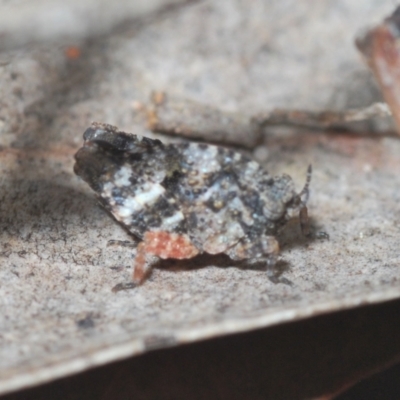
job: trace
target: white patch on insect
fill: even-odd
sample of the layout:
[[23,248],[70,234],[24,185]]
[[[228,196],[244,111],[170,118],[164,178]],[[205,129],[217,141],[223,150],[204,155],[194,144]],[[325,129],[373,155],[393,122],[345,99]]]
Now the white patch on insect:
[[122,219],[125,223],[129,224],[131,220],[130,219],[133,214],[141,210],[146,206],[154,204],[157,199],[166,191],[162,186],[158,184],[150,183],[143,186],[141,191],[136,191],[134,196],[128,196],[124,201],[123,205],[119,205],[115,207],[115,212],[121,220]]
[[198,171],[202,174],[206,174],[220,170],[220,165],[217,159],[218,150],[217,147],[211,146],[205,150],[200,148],[198,144],[192,143],[185,151],[185,157],[188,163],[196,165],[198,167]]
[[114,188],[114,184],[111,182],[106,182],[103,186],[103,196],[111,198],[112,190]]
[[252,161],[248,163],[245,170],[246,175],[252,176],[259,168],[259,164],[254,161]]
[[131,184],[130,179],[132,175],[132,170],[130,167],[126,166],[122,166],[117,172],[115,175],[114,180],[114,185],[118,187],[128,186]]
[[179,211],[169,217],[164,218],[162,223],[163,227],[163,228],[167,228],[172,229],[181,221],[185,218],[184,217],[183,212]]
[[240,153],[235,153],[233,159],[235,162],[241,161],[239,160],[242,158]]
[[122,218],[129,217],[135,212],[140,211],[143,207],[143,205],[137,202],[135,198],[136,197],[128,197],[124,200],[124,204],[122,205],[117,206],[115,209],[116,214],[118,214],[118,216]]
[[142,205],[142,206],[146,205],[150,205],[154,204],[159,197],[165,192],[165,188],[159,184],[155,183],[150,183],[143,185],[142,191],[137,191],[135,194],[134,199],[137,203]]

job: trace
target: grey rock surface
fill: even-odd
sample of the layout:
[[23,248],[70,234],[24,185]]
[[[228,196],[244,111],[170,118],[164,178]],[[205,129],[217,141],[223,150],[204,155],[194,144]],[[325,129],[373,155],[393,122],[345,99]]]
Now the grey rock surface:
[[81,55],[76,59],[66,58],[64,46],[43,42],[27,48],[14,48],[0,54],[0,227],[0,393],[28,386],[148,350],[266,326],[400,296],[399,273],[399,161],[400,143],[397,138],[378,138],[280,130],[266,134],[265,143],[254,150],[254,157],[275,174],[289,173],[301,189],[309,162],[314,168],[309,211],[316,229],[328,232],[330,240],[305,240],[294,220],[279,237],[282,249],[282,275],[292,284],[272,284],[262,270],[227,265],[226,260],[204,258],[193,262],[164,262],[144,285],[132,291],[112,293],[111,288],[129,277],[135,252],[127,248],[106,247],[109,239],[132,239],[97,203],[92,193],[72,172],[73,154],[81,146],[83,130],[94,120],[114,124],[127,131],[152,137],[136,104],[147,102],[151,91],[160,90],[227,110],[252,114],[276,107],[343,109],[367,105],[380,99],[375,83],[353,46],[354,35],[363,27],[377,22],[392,11],[395,1],[251,1],[222,0],[217,3],[204,1],[135,21],[110,35],[79,41]]

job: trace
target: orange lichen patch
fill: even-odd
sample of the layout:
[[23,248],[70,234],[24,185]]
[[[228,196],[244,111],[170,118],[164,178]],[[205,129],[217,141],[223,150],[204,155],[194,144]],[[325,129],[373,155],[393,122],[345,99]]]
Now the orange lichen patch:
[[65,56],[70,60],[75,60],[81,57],[81,51],[79,47],[74,46],[70,46],[65,49]]
[[175,233],[171,233],[163,231],[155,231],[153,232],[147,232],[144,236],[144,251],[157,256],[163,259],[169,258],[180,259],[191,258],[198,254],[199,250],[193,245],[187,235],[180,235]]
[[134,263],[134,267],[132,279],[134,283],[139,284],[143,282],[147,274],[146,264],[146,260],[144,246],[144,242],[140,243],[137,249],[137,252]]
[[140,243],[137,249],[137,253],[135,259],[133,275],[133,281],[136,285],[142,283],[145,279],[151,267],[151,261],[154,256],[164,259],[170,258],[181,259],[191,258],[197,255],[199,251],[191,242],[188,236],[164,231],[154,231],[152,232],[146,232],[144,236],[144,240]]
[[163,104],[166,100],[166,95],[164,92],[160,91],[156,92],[153,92],[151,98],[151,99],[155,105],[159,105]]
[[158,119],[156,111],[153,109],[147,109],[146,115],[147,119],[147,125],[150,130],[154,130],[158,123]]

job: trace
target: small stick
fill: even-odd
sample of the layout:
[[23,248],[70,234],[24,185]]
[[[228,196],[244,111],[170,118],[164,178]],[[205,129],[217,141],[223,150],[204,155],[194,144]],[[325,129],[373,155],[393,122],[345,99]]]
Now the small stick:
[[241,115],[237,113],[230,113],[199,103],[188,100],[181,100],[167,97],[164,93],[155,93],[152,97],[152,107],[146,110],[148,124],[150,129],[155,132],[186,137],[192,139],[200,139],[211,142],[220,143],[225,143],[243,146],[249,148],[253,148],[260,143],[262,136],[260,127],[247,116]]
[[386,103],[374,103],[367,107],[342,111],[324,111],[318,112],[306,110],[278,109],[261,113],[251,117],[236,113],[229,113],[216,108],[189,100],[170,98],[163,92],[157,92],[152,95],[150,107],[139,107],[145,111],[149,128],[154,132],[217,143],[242,146],[250,149],[256,147],[262,140],[262,135],[264,127],[279,125],[312,129],[324,130],[344,128],[355,122],[364,121],[376,118],[391,117],[391,111]]
[[258,114],[252,118],[260,126],[276,125],[295,126],[308,128],[321,129],[323,130],[345,125],[349,123],[367,120],[378,117],[387,117],[392,115],[387,103],[375,103],[367,107],[357,109],[353,109],[342,111],[326,111],[316,112],[304,110],[295,110],[277,109]]

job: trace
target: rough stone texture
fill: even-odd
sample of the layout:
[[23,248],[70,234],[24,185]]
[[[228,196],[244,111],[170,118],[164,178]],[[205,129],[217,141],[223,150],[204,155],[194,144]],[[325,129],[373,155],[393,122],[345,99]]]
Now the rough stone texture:
[[143,117],[132,104],[147,101],[151,90],[162,90],[228,110],[255,113],[272,107],[319,108],[345,108],[366,105],[380,98],[372,77],[353,47],[354,36],[361,27],[377,22],[392,11],[395,1],[289,1],[221,1],[217,3],[205,1],[138,21],[113,35],[80,43],[82,56],[76,60],[66,58],[62,47],[44,44],[27,49],[11,50],[0,55],[1,106],[0,111],[0,227],[0,392],[16,389],[152,349],[250,329],[400,296],[399,273],[399,141],[395,138],[380,138],[277,131],[266,138],[264,145],[254,150],[254,156],[274,174],[289,173],[296,182],[304,182],[307,165],[314,164],[309,212],[316,227],[330,234],[330,240],[305,240],[294,222],[280,237],[283,258],[282,275],[293,284],[272,284],[262,270],[226,266],[226,260],[204,258],[193,262],[164,262],[143,286],[133,291],[111,293],[111,288],[130,276],[134,252],[128,248],[107,248],[108,239],[130,240],[129,235],[97,205],[91,190],[72,173],[73,155],[82,142],[82,133],[92,120],[105,121],[130,132],[148,135]]
[[71,0],[67,2],[60,0],[39,0],[34,3],[27,0],[0,0],[1,11],[0,16],[0,34],[1,38],[0,49],[2,50],[43,41],[54,43],[66,43],[72,40],[81,40],[89,37],[107,34],[120,25],[131,22],[133,19],[143,17],[153,12],[157,12],[161,9],[181,4],[183,0],[120,0],[111,6],[107,0]]

